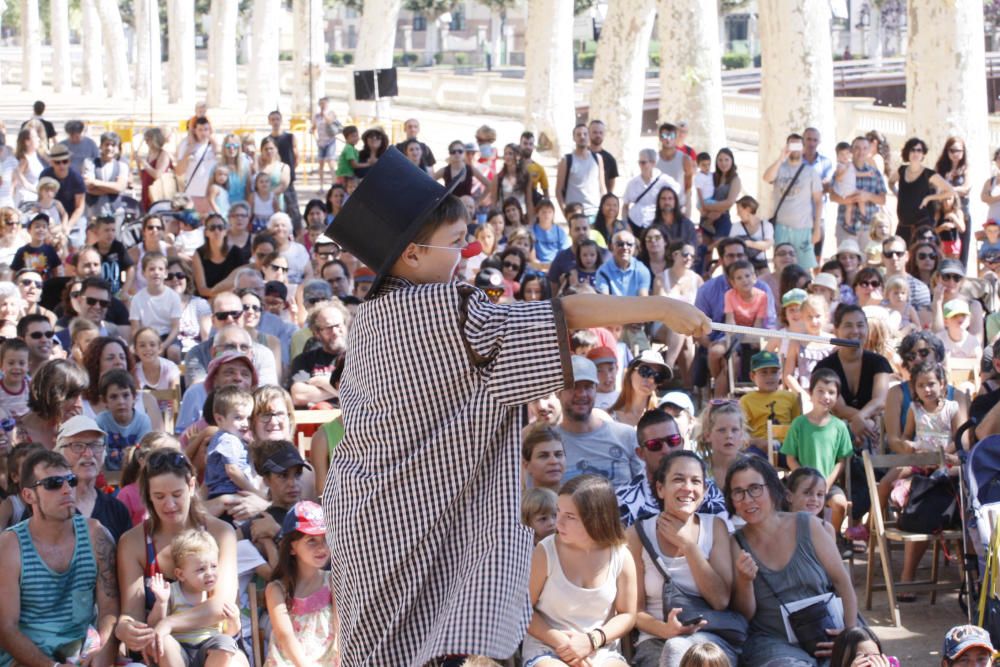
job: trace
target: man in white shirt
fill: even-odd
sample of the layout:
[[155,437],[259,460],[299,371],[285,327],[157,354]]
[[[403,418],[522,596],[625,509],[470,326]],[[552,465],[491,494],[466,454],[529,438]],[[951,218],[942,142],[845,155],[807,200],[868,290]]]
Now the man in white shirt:
[[630,180],[627,185],[624,195],[624,208],[623,217],[630,223],[637,234],[653,222],[658,194],[663,187],[670,187],[677,193],[681,193],[681,188],[678,182],[671,176],[660,171],[656,166],[657,155],[654,149],[642,149],[639,154],[640,174]]

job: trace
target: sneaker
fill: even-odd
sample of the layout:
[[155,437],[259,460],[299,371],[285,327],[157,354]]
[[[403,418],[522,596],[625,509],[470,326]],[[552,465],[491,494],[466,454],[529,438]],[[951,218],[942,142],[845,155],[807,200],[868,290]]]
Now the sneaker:
[[849,540],[867,543],[869,539],[870,535],[868,528],[862,525],[856,525],[848,528],[843,535]]

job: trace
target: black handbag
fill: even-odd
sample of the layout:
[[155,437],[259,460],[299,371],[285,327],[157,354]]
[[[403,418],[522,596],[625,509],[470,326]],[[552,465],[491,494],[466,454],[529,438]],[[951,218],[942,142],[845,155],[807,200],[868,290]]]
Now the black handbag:
[[911,476],[909,499],[899,515],[898,525],[901,530],[927,534],[958,527],[961,521],[958,496],[951,480],[947,477],[930,477],[922,475]]
[[687,593],[675,585],[672,579],[659,562],[659,557],[648,536],[643,529],[641,523],[636,523],[636,531],[644,548],[649,555],[651,560],[664,579],[662,590],[663,611],[665,619],[672,608],[679,608],[685,611],[685,616],[695,615],[704,617],[707,622],[702,630],[716,635],[734,647],[739,647],[746,641],[749,623],[741,614],[732,610],[716,610],[701,597]]

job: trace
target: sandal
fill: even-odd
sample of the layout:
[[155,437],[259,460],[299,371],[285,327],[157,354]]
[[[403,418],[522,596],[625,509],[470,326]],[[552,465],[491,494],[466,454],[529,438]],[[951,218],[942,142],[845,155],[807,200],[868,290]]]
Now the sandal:
[[896,596],[896,601],[900,603],[911,603],[916,601],[917,597],[915,593],[898,593]]

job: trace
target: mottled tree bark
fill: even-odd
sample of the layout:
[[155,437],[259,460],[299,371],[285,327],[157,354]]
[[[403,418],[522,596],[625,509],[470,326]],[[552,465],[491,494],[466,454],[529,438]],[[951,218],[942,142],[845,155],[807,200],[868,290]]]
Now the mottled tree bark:
[[103,41],[104,52],[103,67],[108,96],[113,99],[131,97],[132,87],[129,72],[127,56],[127,48],[121,16],[116,0],[98,0],[96,5],[101,27],[100,34]]
[[162,56],[160,19],[155,0],[135,0],[135,36],[136,42],[135,87],[137,99],[156,99],[162,92]]
[[104,76],[101,64],[102,42],[102,30],[96,4],[98,0],[81,0],[82,20],[82,44],[83,52],[82,91],[84,95],[100,96],[104,95]]
[[50,0],[50,18],[52,53],[52,83],[54,92],[59,93],[68,92],[71,86],[71,74],[68,0]]
[[266,112],[277,108],[280,96],[279,77],[279,28],[281,5],[280,0],[253,0],[252,37],[250,58],[249,77],[247,83],[247,111]]
[[212,0],[211,11],[212,32],[209,37],[208,50],[208,84],[206,100],[209,107],[234,106],[238,95],[237,78],[237,34],[238,0]]
[[172,6],[168,16],[168,38],[169,62],[168,95],[170,102],[187,104],[193,101],[196,90],[195,33],[194,0],[167,0]]
[[325,42],[322,0],[293,0],[293,11],[296,39],[294,55],[293,111],[311,117],[324,89],[324,61],[326,50]]
[[21,88],[25,91],[37,90],[42,85],[42,74],[40,50],[41,42],[41,24],[37,0],[21,0],[21,43],[22,55]]
[[535,133],[542,146],[547,138],[556,154],[564,153],[572,144],[571,135],[575,120],[572,38],[573,24],[573,3],[566,0],[532,0],[528,5],[528,16],[525,40],[526,44],[525,65],[525,127]]

